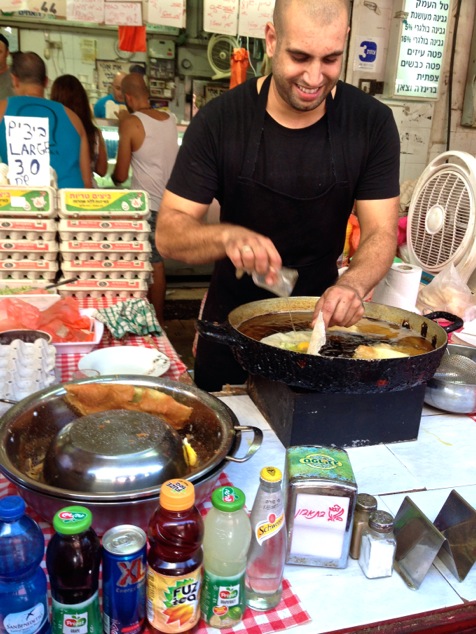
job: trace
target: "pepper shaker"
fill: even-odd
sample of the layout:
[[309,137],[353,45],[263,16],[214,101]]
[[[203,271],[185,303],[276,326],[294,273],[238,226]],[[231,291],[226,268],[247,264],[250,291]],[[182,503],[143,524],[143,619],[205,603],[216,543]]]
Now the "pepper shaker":
[[392,575],[394,557],[396,548],[396,541],[393,530],[394,524],[394,519],[392,515],[384,511],[373,511],[369,518],[369,526],[363,530],[359,564],[367,578],[376,578],[387,577]]
[[354,513],[353,528],[352,536],[350,546],[350,557],[354,559],[359,559],[361,547],[361,542],[363,529],[368,526],[369,517],[371,513],[377,509],[377,501],[375,497],[369,494],[363,493],[358,494]]

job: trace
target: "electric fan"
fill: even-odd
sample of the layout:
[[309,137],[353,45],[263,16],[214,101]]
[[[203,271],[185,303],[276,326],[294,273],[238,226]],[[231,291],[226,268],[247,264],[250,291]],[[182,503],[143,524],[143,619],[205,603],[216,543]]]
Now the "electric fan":
[[229,35],[213,34],[209,40],[207,50],[208,61],[214,73],[211,79],[222,79],[231,76],[231,56],[235,48],[239,48],[239,43],[237,39]]
[[476,191],[476,159],[468,153],[456,151],[448,151],[435,158],[425,169],[417,182],[412,196],[408,215],[407,234],[408,257],[411,263],[420,267],[426,272],[435,275],[449,263],[453,263],[463,281],[467,283],[476,267],[476,209],[475,205]]

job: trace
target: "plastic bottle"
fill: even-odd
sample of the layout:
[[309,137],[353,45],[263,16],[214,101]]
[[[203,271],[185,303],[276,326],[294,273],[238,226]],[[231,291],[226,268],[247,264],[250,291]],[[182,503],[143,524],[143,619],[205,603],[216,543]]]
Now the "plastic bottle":
[[280,470],[274,467],[264,467],[260,473],[260,483],[251,513],[252,537],[248,557],[245,579],[245,595],[247,604],[251,609],[265,611],[274,607],[280,602],[282,591],[282,579],[286,555],[286,534],[282,492],[281,490],[282,474]]
[[244,580],[247,558],[251,537],[251,527],[249,518],[244,508],[245,495],[240,489],[230,486],[217,488],[211,495],[212,506],[205,519],[205,533],[203,545],[204,555],[204,576],[201,599],[202,618],[210,625],[217,628],[232,627],[241,620],[245,609]]
[[199,602],[200,598],[203,554],[202,545],[204,530],[203,520],[195,504],[195,493],[193,483],[180,479],[174,479],[163,482],[160,492],[159,506],[150,519],[147,533],[150,546],[148,556],[147,589],[147,617],[150,630],[154,632],[175,633],[189,631],[197,624],[200,616]]
[[50,582],[52,598],[52,614],[53,634],[102,634],[102,621],[99,606],[98,592],[99,572],[101,557],[101,548],[99,538],[91,526],[92,522],[92,515],[88,508],[80,506],[71,506],[62,509],[56,513],[53,519],[53,526],[56,532],[52,537],[47,547],[46,561]]
[[47,582],[45,572],[40,566],[44,553],[44,537],[40,528],[36,522],[25,514],[25,502],[18,496],[8,496],[0,500],[0,633],[26,632],[30,634],[46,634],[51,632],[47,606]]

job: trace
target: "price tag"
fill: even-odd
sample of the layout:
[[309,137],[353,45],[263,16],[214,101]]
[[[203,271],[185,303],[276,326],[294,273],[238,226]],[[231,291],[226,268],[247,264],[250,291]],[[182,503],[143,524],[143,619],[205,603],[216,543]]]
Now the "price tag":
[[5,116],[6,137],[9,173],[9,180],[12,185],[28,186],[47,186],[50,182],[49,124],[48,118],[41,117]]

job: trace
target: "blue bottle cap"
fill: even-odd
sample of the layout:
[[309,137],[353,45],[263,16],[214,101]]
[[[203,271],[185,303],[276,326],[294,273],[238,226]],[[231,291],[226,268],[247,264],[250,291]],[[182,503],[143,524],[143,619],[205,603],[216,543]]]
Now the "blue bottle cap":
[[0,521],[14,521],[21,518],[24,514],[25,510],[25,502],[20,496],[12,495],[4,498],[0,500]]

